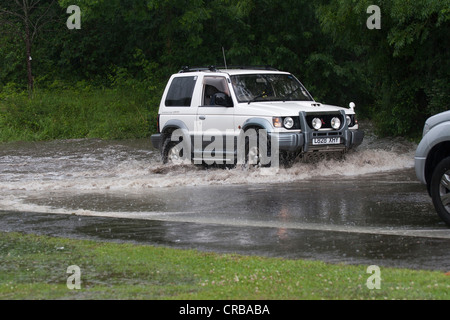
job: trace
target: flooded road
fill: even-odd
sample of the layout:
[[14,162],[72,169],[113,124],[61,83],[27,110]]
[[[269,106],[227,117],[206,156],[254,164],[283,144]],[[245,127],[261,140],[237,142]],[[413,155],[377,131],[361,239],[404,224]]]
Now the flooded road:
[[67,237],[131,242],[201,250],[293,258],[315,259],[333,262],[367,264],[450,271],[450,230],[439,220],[424,187],[417,182],[413,167],[415,145],[401,140],[381,139],[369,134],[358,150],[347,155],[345,161],[331,160],[313,164],[297,163],[290,167],[277,170],[234,168],[207,168],[192,165],[166,166],[160,163],[158,153],[152,149],[149,140],[128,141],[73,140],[32,143],[14,143],[0,145],[0,231],[16,231]]

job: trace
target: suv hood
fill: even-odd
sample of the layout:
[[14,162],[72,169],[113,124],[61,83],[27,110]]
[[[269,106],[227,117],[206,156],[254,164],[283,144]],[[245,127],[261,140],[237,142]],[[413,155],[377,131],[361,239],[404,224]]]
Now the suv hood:
[[295,101],[297,102],[290,101],[286,102],[278,101],[273,102],[253,102],[248,105],[247,103],[242,104],[240,109],[246,113],[256,114],[268,116],[294,116],[298,115],[300,111],[304,111],[308,113],[317,112],[337,112],[341,110],[345,110],[346,114],[354,114],[354,111],[348,108],[344,108],[336,106],[322,104],[318,102],[310,101]]

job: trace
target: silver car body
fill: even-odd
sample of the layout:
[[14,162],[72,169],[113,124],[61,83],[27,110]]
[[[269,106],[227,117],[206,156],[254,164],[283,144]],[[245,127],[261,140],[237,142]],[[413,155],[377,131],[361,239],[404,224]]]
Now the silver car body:
[[423,132],[423,137],[416,151],[415,158],[415,167],[417,178],[424,184],[429,184],[431,177],[426,173],[433,169],[426,167],[430,164],[429,157],[433,154],[432,150],[446,142],[450,142],[450,111],[446,111],[431,117],[426,121]]

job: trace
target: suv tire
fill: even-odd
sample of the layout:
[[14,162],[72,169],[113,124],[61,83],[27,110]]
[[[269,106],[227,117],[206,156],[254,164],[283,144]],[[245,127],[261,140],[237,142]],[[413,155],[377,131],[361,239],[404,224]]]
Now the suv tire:
[[430,188],[433,203],[437,212],[441,219],[443,219],[446,224],[450,227],[450,157],[447,157],[440,162],[436,167],[433,173],[431,184],[431,190]]
[[162,160],[163,164],[174,163],[181,163],[183,160],[183,152],[182,148],[180,151],[179,147],[181,143],[178,141],[172,141],[170,136],[164,140],[161,151]]
[[[245,163],[247,167],[270,167],[272,164],[272,162],[266,163],[261,163],[261,161],[264,157],[261,153],[262,151],[260,147],[260,140],[261,142],[260,135],[266,131],[258,128],[255,128],[256,135],[251,134],[245,144]],[[266,139],[262,139],[263,141],[266,140],[266,152],[267,152],[266,156],[270,159],[271,153],[271,144],[270,137],[266,135]]]

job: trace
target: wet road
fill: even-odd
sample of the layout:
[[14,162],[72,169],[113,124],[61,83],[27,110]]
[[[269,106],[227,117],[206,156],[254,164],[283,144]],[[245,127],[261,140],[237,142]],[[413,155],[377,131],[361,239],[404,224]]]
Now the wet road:
[[58,142],[9,144],[0,146],[0,231],[16,231],[67,237],[150,244],[210,251],[292,258],[316,259],[330,262],[400,267],[450,271],[450,230],[438,218],[424,187],[417,182],[412,166],[414,146],[401,141],[387,141],[369,137],[357,152],[348,155],[345,162],[327,161],[317,164],[296,164],[291,168],[272,171],[212,168],[207,170],[202,167],[188,166],[162,166],[147,141],[111,142],[84,140]]

